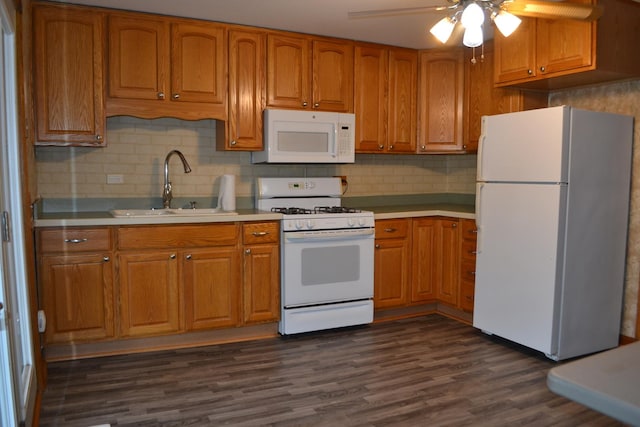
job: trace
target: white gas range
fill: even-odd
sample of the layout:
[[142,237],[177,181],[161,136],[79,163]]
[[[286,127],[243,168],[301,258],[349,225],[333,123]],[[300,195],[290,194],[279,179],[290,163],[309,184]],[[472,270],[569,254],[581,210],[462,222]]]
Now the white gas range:
[[281,229],[281,318],[278,331],[283,335],[370,323],[373,319],[373,299],[374,217],[372,212],[341,207],[342,188],[340,178],[258,178],[256,190],[256,205],[259,210],[283,213]]

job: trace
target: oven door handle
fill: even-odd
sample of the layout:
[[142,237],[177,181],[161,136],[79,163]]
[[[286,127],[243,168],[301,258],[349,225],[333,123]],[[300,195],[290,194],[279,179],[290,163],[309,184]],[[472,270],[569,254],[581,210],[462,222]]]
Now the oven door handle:
[[308,232],[300,232],[284,233],[285,240],[287,240],[298,243],[306,241],[337,240],[349,240],[367,238],[375,234],[375,229],[363,229],[363,230],[343,232],[345,233],[337,232],[326,233]]

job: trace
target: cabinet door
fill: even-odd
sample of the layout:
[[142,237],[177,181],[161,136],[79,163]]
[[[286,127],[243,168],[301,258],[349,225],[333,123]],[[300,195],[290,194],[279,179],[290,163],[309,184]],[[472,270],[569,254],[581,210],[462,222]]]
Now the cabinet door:
[[410,221],[405,219],[387,220],[376,221],[376,235],[374,257],[374,308],[403,307],[409,301],[408,292],[411,256],[410,251],[409,227]]
[[226,105],[226,77],[227,55],[226,32],[224,27],[211,24],[177,23],[171,26],[171,101],[198,102]]
[[186,326],[186,330],[196,330],[238,325],[239,319],[240,261],[237,247],[224,247],[207,250],[181,251],[180,258],[182,259]]
[[477,228],[474,220],[470,219],[461,219],[460,222],[462,243],[461,248],[460,282],[458,303],[458,307],[463,310],[468,312],[472,312],[474,307],[475,281],[476,250],[477,236]]
[[280,289],[279,245],[251,245],[244,247],[244,293],[243,297],[244,303],[243,318],[245,324],[272,321],[280,319]]
[[517,30],[507,38],[501,35],[499,31],[496,31],[494,36],[495,48],[495,68],[494,75],[495,83],[498,84],[536,77],[536,19],[532,18],[522,18],[522,21]]
[[313,108],[326,111],[353,112],[353,72],[354,62],[352,42],[346,41],[337,42],[321,40],[313,40],[312,45],[312,96]]
[[109,20],[109,97],[116,98],[163,101],[167,96],[169,74],[169,33],[168,24],[164,21],[137,16],[131,17],[116,15],[110,15]]
[[122,336],[139,336],[178,332],[181,328],[181,298],[179,290],[177,253],[170,251],[131,253],[120,253],[119,258],[120,311],[120,327]]
[[463,119],[462,115],[463,105],[464,73],[463,50],[456,49],[443,51],[423,51],[420,55],[420,94],[419,117],[419,152],[438,152],[461,151],[463,143]]
[[310,101],[310,76],[309,39],[302,37],[297,37],[281,34],[269,34],[267,38],[267,105],[271,107],[284,108],[304,108],[308,106]]
[[105,126],[106,122],[103,99],[103,15],[90,11],[84,11],[68,8],[39,6],[34,8],[34,78],[35,82],[37,139],[36,144],[51,145],[104,145]]
[[388,143],[387,148],[390,152],[399,153],[416,153],[416,110],[417,88],[417,67],[418,59],[416,51],[401,49],[389,49],[389,105],[388,128]]
[[40,276],[42,299],[42,307],[47,316],[48,322],[44,339],[48,343],[68,343],[86,340],[95,340],[114,337],[113,266],[109,253],[105,254],[86,254],[55,256],[45,256],[41,257]]
[[460,234],[457,219],[441,219],[439,222],[439,247],[436,255],[437,265],[441,270],[436,291],[436,296],[438,300],[449,304],[456,305],[458,301],[458,291],[460,264]]
[[262,114],[265,102],[266,37],[264,33],[232,30],[229,35],[229,116],[225,126],[229,129],[226,136],[217,138],[218,149],[247,150],[261,150],[263,146],[263,125]]
[[412,263],[411,286],[411,302],[421,302],[434,300],[436,296],[436,284],[438,279],[437,275],[440,269],[437,266],[437,260],[435,255],[438,249],[438,222],[430,218],[422,218],[412,220]]
[[[541,74],[547,74],[579,69],[585,67],[590,67],[593,63],[595,55],[592,36],[595,32],[595,22],[583,22],[569,19],[563,20],[550,20],[538,19],[536,31],[537,43],[537,72]],[[587,0],[586,3],[591,3]]]
[[376,153],[385,149],[387,142],[388,90],[388,49],[384,47],[358,44],[355,47],[354,70],[354,105],[356,124],[356,152],[365,153]]

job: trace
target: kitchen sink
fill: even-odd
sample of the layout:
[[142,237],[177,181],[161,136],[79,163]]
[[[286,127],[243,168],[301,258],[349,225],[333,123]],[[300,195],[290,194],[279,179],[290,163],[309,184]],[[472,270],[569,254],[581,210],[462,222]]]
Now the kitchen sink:
[[121,218],[129,217],[130,218],[150,217],[167,216],[200,216],[223,215],[237,215],[237,212],[229,211],[225,211],[215,208],[198,208],[194,209],[170,208],[168,209],[127,209],[111,210],[110,212],[114,217]]

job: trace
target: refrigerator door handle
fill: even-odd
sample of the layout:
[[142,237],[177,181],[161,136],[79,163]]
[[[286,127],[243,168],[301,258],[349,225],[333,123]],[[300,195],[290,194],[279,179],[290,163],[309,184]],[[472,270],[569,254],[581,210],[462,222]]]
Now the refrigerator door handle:
[[484,181],[483,172],[483,151],[485,139],[486,138],[484,134],[485,133],[482,133],[479,138],[478,145],[477,156],[477,180],[480,181]]
[[483,183],[477,183],[476,193],[475,210],[475,219],[476,223],[477,235],[476,252],[479,253],[482,251],[481,239],[482,233],[481,206],[482,200],[482,196],[481,196],[484,185]]

